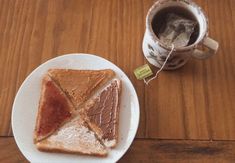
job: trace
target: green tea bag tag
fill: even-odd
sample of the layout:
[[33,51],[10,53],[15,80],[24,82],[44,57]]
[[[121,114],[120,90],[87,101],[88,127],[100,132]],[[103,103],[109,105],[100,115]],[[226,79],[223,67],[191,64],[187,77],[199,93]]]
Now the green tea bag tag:
[[151,69],[148,64],[142,65],[144,66],[138,67],[138,68],[134,70],[134,73],[137,79],[139,80],[143,80],[146,85],[147,85],[153,80],[157,78],[159,73],[162,71],[171,55],[174,50],[174,44],[171,45],[171,50],[168,54],[166,59],[159,70],[156,72],[155,76],[151,77],[151,78],[146,80],[146,78],[151,76],[152,74],[153,76],[153,73]]
[[142,66],[137,68],[137,69],[134,70],[134,73],[136,77],[138,80],[142,80],[152,75],[153,75],[153,73],[151,69],[148,64],[146,64]]

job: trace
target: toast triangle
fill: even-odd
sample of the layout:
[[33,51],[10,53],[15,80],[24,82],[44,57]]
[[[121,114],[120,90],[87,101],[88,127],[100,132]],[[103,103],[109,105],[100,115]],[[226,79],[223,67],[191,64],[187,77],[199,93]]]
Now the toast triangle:
[[112,70],[108,69],[104,70],[82,70],[62,69],[50,69],[48,72],[49,76],[55,81],[68,96],[72,102],[76,109],[78,109],[87,99],[91,97],[92,94],[101,87],[108,81],[112,78],[113,78],[115,74]]
[[74,153],[89,155],[102,156],[102,157],[107,156],[108,152],[105,146],[102,144],[100,142],[96,137],[95,133],[89,129],[86,123],[78,116],[72,120],[64,125],[57,131],[51,135],[47,138],[41,141],[36,144],[37,148],[42,151],[53,152]]
[[83,108],[81,109],[80,113],[83,118],[88,124],[91,129],[95,132],[100,140],[104,143],[106,147],[111,147],[111,148],[115,147],[118,141],[119,110],[121,89],[121,81],[118,79],[113,79],[98,95],[94,97],[87,101]]
[[34,141],[37,142],[47,137],[55,131],[62,125],[71,118],[73,113],[75,110],[72,104],[64,93],[51,79],[47,74],[43,78],[42,82],[42,86],[39,105],[38,110],[36,124],[34,134]]

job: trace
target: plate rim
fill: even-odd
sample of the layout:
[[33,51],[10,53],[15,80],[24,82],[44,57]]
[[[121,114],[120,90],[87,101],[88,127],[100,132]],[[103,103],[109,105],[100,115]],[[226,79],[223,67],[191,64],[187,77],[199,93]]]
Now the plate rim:
[[22,90],[24,86],[32,75],[39,69],[41,68],[50,62],[52,62],[58,59],[63,58],[74,56],[82,56],[93,57],[98,59],[103,60],[107,62],[111,65],[115,67],[123,73],[130,84],[130,85],[133,90],[134,97],[136,98],[136,104],[137,108],[135,108],[137,112],[136,117],[137,124],[134,126],[133,130],[133,135],[130,136],[130,142],[127,146],[127,148],[123,150],[123,151],[118,158],[117,156],[116,159],[112,161],[116,162],[122,158],[124,154],[125,154],[132,144],[134,140],[138,130],[140,118],[140,108],[138,96],[136,92],[135,88],[131,81],[124,71],[115,64],[110,61],[107,59],[100,56],[94,55],[96,54],[82,53],[67,53],[69,54],[65,54],[57,56],[53,58],[49,59],[41,64],[31,71],[31,73],[27,75],[27,76],[21,84],[15,96],[14,101],[12,106],[11,117],[11,124],[13,136],[14,139],[18,148],[25,158],[29,161],[31,161],[25,153],[21,148],[19,144],[19,142],[20,140],[15,137],[14,117],[15,113],[16,102],[18,98],[19,94]]

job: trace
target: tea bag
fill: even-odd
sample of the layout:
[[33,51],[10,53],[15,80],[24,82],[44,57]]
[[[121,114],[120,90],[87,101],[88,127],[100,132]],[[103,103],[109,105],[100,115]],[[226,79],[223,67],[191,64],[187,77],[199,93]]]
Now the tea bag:
[[191,35],[192,35],[197,24],[197,22],[180,16],[173,13],[171,13],[167,15],[166,20],[166,24],[161,27],[159,35],[160,40],[166,44],[169,45],[173,44],[175,48],[179,47],[183,47],[188,45],[190,40]]

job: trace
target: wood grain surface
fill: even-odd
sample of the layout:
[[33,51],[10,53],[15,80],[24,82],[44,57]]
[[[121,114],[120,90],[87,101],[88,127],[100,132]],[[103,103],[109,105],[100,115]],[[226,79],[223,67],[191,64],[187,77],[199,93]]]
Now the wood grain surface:
[[[234,162],[235,158],[235,142],[233,141],[227,142],[229,141],[193,141],[187,140],[189,141],[175,140],[150,140],[136,139],[133,144],[127,152],[127,153],[123,158],[118,161],[121,163],[129,162],[133,162],[162,163],[189,163],[187,162],[194,163],[202,162],[209,163],[230,163]],[[24,163],[28,162],[24,157],[19,151],[17,147],[13,138],[9,137],[7,138],[1,138],[0,141],[0,162],[13,163],[18,163],[16,162]],[[4,148],[7,146],[9,148]]]
[[[42,63],[57,56],[69,53],[90,53],[106,58],[121,68],[131,80],[137,92],[139,98],[141,115],[139,129],[136,137],[139,138],[124,159],[129,161],[134,157],[142,157],[142,162],[146,159],[153,159],[148,153],[142,154],[138,153],[142,145],[148,152],[159,152],[157,146],[153,148],[151,144],[157,143],[156,139],[188,139],[198,140],[235,140],[235,48],[235,0],[195,0],[205,11],[209,17],[210,37],[218,41],[220,45],[217,55],[205,61],[192,59],[183,67],[175,71],[165,71],[161,73],[158,79],[153,81],[149,86],[145,86],[143,81],[137,81],[132,71],[147,62],[143,55],[141,46],[145,28],[145,17],[149,8],[154,2],[153,0],[33,0],[0,0],[0,116],[0,136],[12,136],[11,125],[11,113],[13,101],[17,91],[24,80],[34,69]],[[24,159],[19,156],[14,162],[20,162]],[[234,144],[228,147],[234,152]],[[217,148],[224,147],[219,142]],[[235,159],[230,155],[225,155],[230,159]],[[9,138],[11,146],[15,143]],[[8,157],[1,155],[0,160]],[[164,157],[169,155],[163,153]]]

